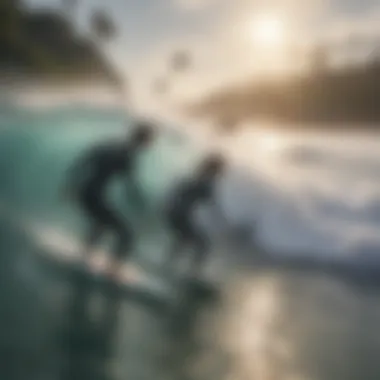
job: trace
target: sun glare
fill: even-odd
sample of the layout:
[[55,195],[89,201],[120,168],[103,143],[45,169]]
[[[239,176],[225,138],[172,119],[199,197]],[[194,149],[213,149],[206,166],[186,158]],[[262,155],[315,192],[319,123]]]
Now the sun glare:
[[283,144],[281,138],[275,134],[273,133],[263,133],[262,135],[258,137],[257,142],[258,147],[265,153],[268,154],[275,154],[279,152],[283,148]]
[[283,21],[278,15],[272,14],[263,14],[256,17],[251,21],[249,26],[250,32],[250,36],[254,44],[261,47],[270,48],[281,46],[284,42],[285,38],[285,26]]

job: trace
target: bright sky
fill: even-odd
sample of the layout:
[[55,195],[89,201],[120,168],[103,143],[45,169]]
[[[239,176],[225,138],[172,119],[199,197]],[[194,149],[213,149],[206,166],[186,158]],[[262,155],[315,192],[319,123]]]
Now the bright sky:
[[[82,31],[86,31],[86,21],[92,9],[97,8],[107,10],[119,29],[118,37],[108,45],[107,51],[119,68],[129,76],[135,89],[146,96],[151,90],[153,81],[168,74],[168,58],[175,49],[186,49],[190,51],[194,62],[190,71],[181,74],[177,73],[172,93],[172,98],[189,97],[203,93],[213,87],[221,87],[227,83],[246,80],[248,75],[254,77],[276,73],[299,67],[302,63],[302,56],[297,53],[301,46],[307,45],[316,40],[333,41],[338,45],[352,33],[367,36],[380,36],[380,5],[378,0],[163,0],[78,0],[79,4],[76,21]],[[32,6],[62,7],[61,0],[24,0]],[[365,47],[361,46],[361,54],[366,54],[375,46],[371,44]],[[352,45],[346,54],[354,54]]]

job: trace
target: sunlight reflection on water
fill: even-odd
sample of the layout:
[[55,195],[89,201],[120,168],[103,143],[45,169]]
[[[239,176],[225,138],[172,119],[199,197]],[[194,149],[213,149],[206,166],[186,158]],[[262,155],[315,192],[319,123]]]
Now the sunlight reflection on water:
[[226,296],[225,307],[223,314],[223,329],[226,333],[223,344],[233,359],[229,371],[229,379],[256,379],[260,380],[279,379],[294,379],[292,360],[292,348],[290,344],[282,334],[280,328],[283,321],[281,279],[270,276],[260,276],[256,278],[244,278],[237,281],[234,286],[230,288]]

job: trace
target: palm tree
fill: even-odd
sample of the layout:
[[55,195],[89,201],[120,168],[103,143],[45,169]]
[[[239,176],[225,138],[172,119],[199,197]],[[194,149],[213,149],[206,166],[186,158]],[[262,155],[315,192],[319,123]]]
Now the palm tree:
[[173,54],[170,58],[169,64],[171,69],[176,72],[183,72],[183,71],[188,69],[191,65],[191,57],[189,52],[182,50],[181,50],[173,53]]
[[189,52],[185,50],[178,50],[173,52],[168,59],[167,67],[169,71],[166,78],[159,78],[154,81],[152,86],[152,90],[157,94],[161,95],[168,92],[171,87],[171,83],[175,79],[174,75],[178,73],[183,73],[191,67],[192,62],[192,58]]
[[107,13],[101,10],[96,10],[91,17],[91,28],[95,37],[97,38],[99,42],[109,41],[113,37],[115,36],[116,32],[116,27],[112,20],[107,14]]
[[[104,10],[98,9],[91,14],[90,24],[93,35],[94,40],[97,45],[105,48],[105,44],[111,40],[116,34],[117,30],[116,26],[108,14]],[[123,81],[122,75],[117,74],[114,70],[117,85],[116,86],[122,98],[126,97],[128,89],[128,82],[125,78]]]

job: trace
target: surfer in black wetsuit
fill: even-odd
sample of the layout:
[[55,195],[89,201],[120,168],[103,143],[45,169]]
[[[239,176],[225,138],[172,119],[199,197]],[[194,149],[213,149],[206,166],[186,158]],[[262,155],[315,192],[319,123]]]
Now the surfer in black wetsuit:
[[134,191],[134,201],[143,201],[136,185],[134,176],[136,171],[136,161],[139,154],[150,145],[153,138],[153,128],[145,122],[137,125],[131,136],[123,141],[95,147],[76,162],[69,173],[66,191],[66,196],[75,199],[88,218],[90,226],[86,240],[85,255],[89,254],[96,246],[107,230],[115,234],[117,238],[117,242],[114,253],[117,259],[110,269],[112,275],[119,266],[118,261],[122,260],[128,252],[132,243],[132,232],[124,220],[112,210],[108,204],[106,193],[110,183],[115,177],[125,176],[128,182],[129,189]]
[[169,227],[175,235],[175,241],[170,252],[169,261],[173,262],[174,256],[189,245],[194,249],[194,275],[198,273],[205,259],[210,247],[209,241],[205,233],[197,226],[193,219],[193,211],[200,203],[207,202],[215,203],[215,189],[218,178],[223,174],[225,167],[225,163],[222,157],[216,155],[212,155],[203,162],[196,173],[194,178],[188,181],[183,182],[176,190],[173,195],[169,200],[169,207],[166,209]]

